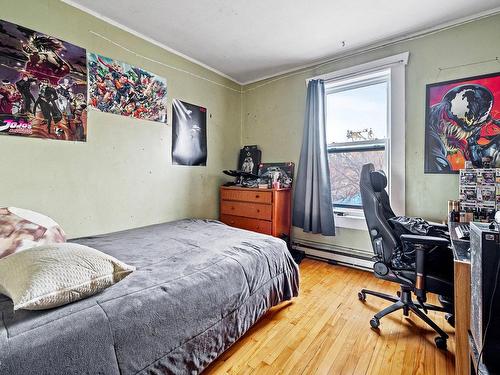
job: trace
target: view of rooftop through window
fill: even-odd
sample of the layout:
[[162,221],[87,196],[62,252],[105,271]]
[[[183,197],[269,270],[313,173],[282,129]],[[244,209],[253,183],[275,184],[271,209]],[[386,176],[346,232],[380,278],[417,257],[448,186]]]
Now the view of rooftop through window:
[[387,82],[382,82],[371,85],[337,92],[329,93],[326,98],[327,108],[327,144],[354,141],[361,141],[371,139],[385,139],[387,132]]
[[327,87],[326,103],[327,117],[326,133],[328,146],[332,197],[334,207],[361,208],[361,198],[359,188],[359,180],[362,164],[373,163],[376,169],[385,169],[385,152],[388,127],[388,75],[375,81],[371,80],[364,83],[362,79],[356,81],[351,85],[343,85],[338,89],[333,85]]

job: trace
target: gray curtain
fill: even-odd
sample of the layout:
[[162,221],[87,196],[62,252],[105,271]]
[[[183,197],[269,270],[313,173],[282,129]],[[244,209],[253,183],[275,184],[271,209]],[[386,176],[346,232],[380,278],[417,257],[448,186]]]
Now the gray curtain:
[[308,85],[303,139],[297,176],[295,183],[295,187],[293,211],[293,225],[302,228],[306,232],[318,233],[328,236],[335,236],[335,230],[330,183],[325,124],[325,93],[324,82],[320,80],[311,80]]

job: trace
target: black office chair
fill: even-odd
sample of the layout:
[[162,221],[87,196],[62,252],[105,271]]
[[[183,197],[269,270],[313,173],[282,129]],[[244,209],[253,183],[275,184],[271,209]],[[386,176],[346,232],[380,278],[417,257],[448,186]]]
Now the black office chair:
[[[427,310],[439,311],[448,313],[447,319],[450,324],[454,325],[453,310],[453,260],[448,238],[435,237],[411,234],[403,234],[398,237],[389,220],[396,216],[391,208],[388,194],[385,190],[388,180],[382,171],[375,171],[373,164],[365,164],[362,169],[360,180],[360,188],[364,213],[375,255],[373,271],[376,277],[400,284],[401,291],[395,296],[364,289],[359,292],[358,296],[361,301],[365,301],[367,295],[372,295],[393,302],[392,305],[377,313],[370,321],[371,327],[375,329],[379,328],[381,318],[397,310],[403,310],[403,315],[408,316],[410,310],[425,322],[439,334],[435,339],[436,346],[441,349],[446,349],[448,335],[427,316]],[[410,267],[395,266],[394,257],[404,246],[415,249],[415,263]],[[427,292],[438,294],[442,307],[425,303]],[[431,262],[432,258],[444,259],[444,261]],[[416,295],[417,301],[412,301],[412,293]]]

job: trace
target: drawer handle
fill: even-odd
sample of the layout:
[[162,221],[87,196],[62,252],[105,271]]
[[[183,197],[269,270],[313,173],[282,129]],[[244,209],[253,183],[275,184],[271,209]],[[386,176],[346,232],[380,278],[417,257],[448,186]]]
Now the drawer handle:
[[260,213],[260,209],[257,209],[257,213]]
[[255,197],[257,199],[261,196],[257,194]]
[[231,206],[231,209],[234,210],[236,208],[233,206]]

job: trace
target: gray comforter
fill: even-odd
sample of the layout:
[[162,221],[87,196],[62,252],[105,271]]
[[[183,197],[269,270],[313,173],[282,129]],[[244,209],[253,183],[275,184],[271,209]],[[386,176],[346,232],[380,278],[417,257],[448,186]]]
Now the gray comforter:
[[216,221],[204,220],[183,220],[104,235],[78,239],[74,241],[100,250],[136,267],[136,271],[117,284],[97,295],[59,308],[43,311],[13,311],[11,301],[0,294],[0,374],[170,374],[199,373],[241,336],[271,307],[298,294],[298,268],[289,254],[283,241],[272,237],[232,228]]

